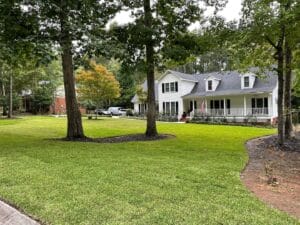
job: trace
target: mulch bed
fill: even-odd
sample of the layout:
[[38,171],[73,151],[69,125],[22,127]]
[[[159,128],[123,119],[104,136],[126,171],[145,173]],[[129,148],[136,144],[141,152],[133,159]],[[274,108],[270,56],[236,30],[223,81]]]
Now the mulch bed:
[[120,143],[127,142],[146,141],[156,141],[166,139],[175,138],[175,136],[174,135],[166,134],[160,134],[156,136],[150,137],[149,137],[144,134],[132,134],[128,135],[116,136],[111,137],[99,138],[87,138],[89,137],[79,139],[75,139],[71,140],[66,138],[60,139],[57,140],[69,141],[84,142],[104,143]]
[[300,140],[295,139],[291,141],[287,141],[284,146],[278,146],[276,136],[269,136],[248,141],[246,145],[249,153],[249,162],[245,169],[241,174],[241,178],[246,187],[250,190],[260,199],[270,205],[280,210],[284,211],[297,218],[300,219]]

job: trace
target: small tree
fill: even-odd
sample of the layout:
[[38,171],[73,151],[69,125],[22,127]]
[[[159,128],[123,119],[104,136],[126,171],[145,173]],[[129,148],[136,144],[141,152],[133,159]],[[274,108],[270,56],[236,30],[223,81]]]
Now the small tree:
[[147,101],[147,92],[145,92],[141,86],[137,86],[136,89],[136,93],[140,102],[142,103],[146,103]]
[[119,97],[120,95],[120,84],[116,79],[113,73],[109,72],[107,68],[94,62],[90,62],[88,69],[80,69],[77,73],[76,79],[78,86],[78,91],[80,100],[85,101],[89,100],[95,103],[96,106],[98,107],[102,106]]

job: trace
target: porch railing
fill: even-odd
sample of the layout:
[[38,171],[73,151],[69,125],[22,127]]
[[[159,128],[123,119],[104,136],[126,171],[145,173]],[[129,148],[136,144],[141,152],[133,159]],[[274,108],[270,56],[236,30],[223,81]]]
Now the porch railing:
[[266,116],[270,115],[270,109],[268,108],[248,108],[247,107],[246,112],[244,108],[238,108],[218,109],[213,109],[207,108],[209,109],[196,109],[193,113],[192,111],[192,115],[197,116],[240,116],[240,117],[247,116]]

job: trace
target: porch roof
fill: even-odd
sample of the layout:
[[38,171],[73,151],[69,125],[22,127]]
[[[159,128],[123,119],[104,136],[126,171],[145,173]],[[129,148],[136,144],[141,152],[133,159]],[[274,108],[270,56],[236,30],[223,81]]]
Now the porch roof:
[[257,91],[249,90],[241,92],[235,90],[231,90],[219,92],[210,92],[194,93],[183,96],[182,97],[183,99],[187,99],[203,97],[211,97],[228,96],[238,96],[254,94],[267,94],[271,93],[273,89],[272,90],[266,91],[267,90]]

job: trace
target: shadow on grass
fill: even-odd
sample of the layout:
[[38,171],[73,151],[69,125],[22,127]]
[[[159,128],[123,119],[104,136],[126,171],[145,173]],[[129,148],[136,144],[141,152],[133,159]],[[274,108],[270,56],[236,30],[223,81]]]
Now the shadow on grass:
[[89,137],[83,138],[78,138],[72,139],[66,138],[62,138],[50,139],[53,140],[60,141],[79,142],[83,142],[102,143],[121,143],[128,142],[147,141],[157,141],[167,139],[175,138],[176,136],[168,134],[160,134],[156,136],[150,137],[149,137],[144,134],[131,134],[127,135],[115,136],[110,137],[98,138],[87,138]]

